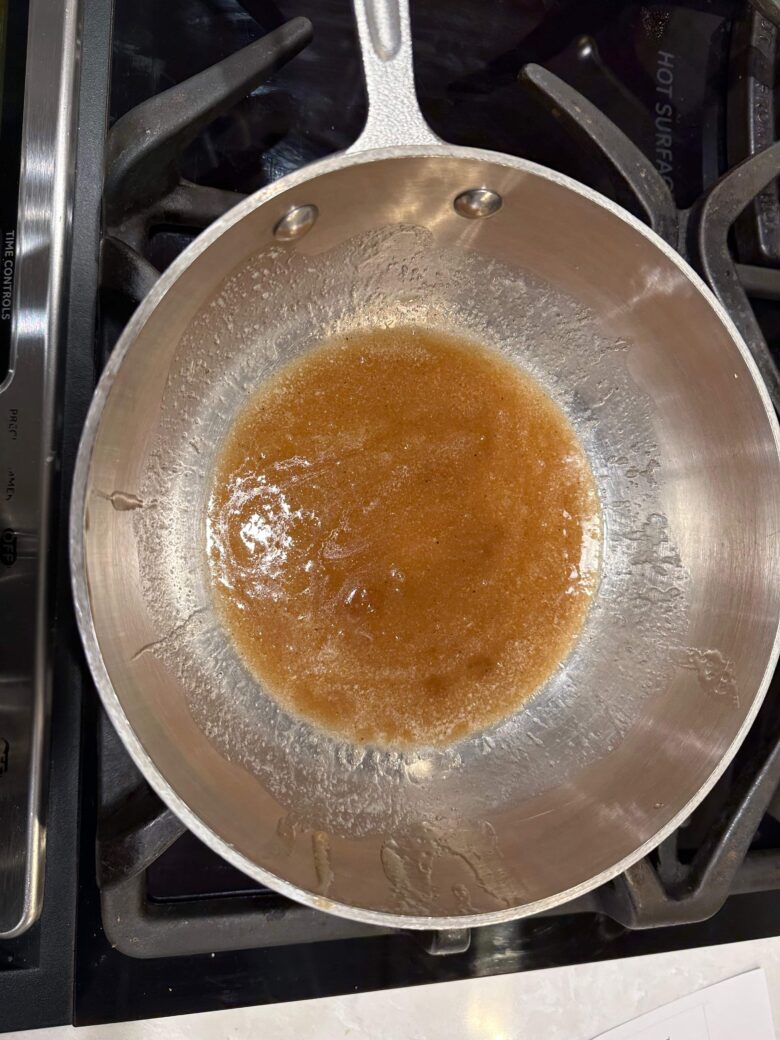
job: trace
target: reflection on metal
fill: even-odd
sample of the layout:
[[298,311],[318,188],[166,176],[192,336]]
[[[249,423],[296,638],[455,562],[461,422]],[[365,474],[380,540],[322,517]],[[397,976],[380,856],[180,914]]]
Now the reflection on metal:
[[318,208],[314,205],[302,205],[290,209],[275,225],[273,233],[275,238],[280,241],[293,241],[302,237],[310,231],[317,219],[319,214]]
[[456,212],[461,216],[470,219],[479,219],[493,215],[501,208],[503,200],[498,193],[486,188],[474,188],[463,192],[456,197],[453,204]]
[[3,651],[0,676],[0,939],[20,935],[38,918],[42,902],[45,848],[45,770],[49,700],[49,631],[47,573],[49,538],[50,483],[55,467],[55,379],[58,341],[62,320],[63,282],[70,227],[70,190],[78,76],[79,0],[31,0],[29,20],[10,373],[0,396],[3,424],[0,428],[0,469],[4,484],[13,474],[13,492],[2,497],[2,564],[0,568],[0,614],[3,618]]

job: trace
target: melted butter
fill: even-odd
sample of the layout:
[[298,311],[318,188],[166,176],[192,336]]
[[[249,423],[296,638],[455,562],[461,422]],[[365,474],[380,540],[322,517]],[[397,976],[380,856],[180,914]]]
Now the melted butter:
[[414,327],[360,333],[332,341],[287,367],[261,388],[229,432],[216,468],[207,526],[209,562],[219,613],[249,668],[289,710],[354,741],[390,746],[445,744],[511,713],[544,682],[569,651],[581,627],[597,580],[601,520],[592,474],[571,425],[535,381],[487,349]]

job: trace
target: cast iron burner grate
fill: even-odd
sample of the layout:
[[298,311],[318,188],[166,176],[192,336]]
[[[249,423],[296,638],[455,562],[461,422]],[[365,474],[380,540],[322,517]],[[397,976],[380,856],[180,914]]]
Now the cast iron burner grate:
[[[535,99],[546,119],[609,169],[609,179],[631,198],[631,208],[698,268],[743,334],[777,408],[780,404],[780,374],[750,299],[780,300],[780,254],[780,211],[776,179],[780,173],[780,142],[775,142],[772,94],[778,31],[747,5],[732,27],[728,154],[736,164],[687,209],[678,209],[665,180],[641,149],[592,103],[547,68],[527,62],[514,88]],[[516,927],[509,945],[507,927],[433,934],[423,941],[428,954],[486,953],[495,971],[517,970],[534,950],[534,965],[580,959],[566,951],[573,941],[594,950],[611,949],[627,929],[649,929],[704,921],[719,912],[730,895],[780,890],[780,813],[772,803],[780,781],[780,680],[775,679],[758,719],[734,762],[692,817],[653,852],[609,884],[584,897]],[[383,930],[335,918],[293,903],[246,878],[200,844],[152,792],[136,770],[104,716],[100,722],[97,868],[103,929],[112,946],[134,958],[176,957],[379,936]],[[179,173],[182,154],[205,126],[230,109],[255,86],[306,47],[313,31],[307,19],[297,17],[203,72],[138,105],[114,124],[108,138],[101,259],[102,303],[99,362],[104,362],[125,320],[185,242],[243,197],[235,192],[191,183]],[[594,40],[581,36],[577,44],[589,69],[600,61]],[[174,227],[176,247],[161,251],[155,236]],[[734,243],[743,264],[731,257]]]

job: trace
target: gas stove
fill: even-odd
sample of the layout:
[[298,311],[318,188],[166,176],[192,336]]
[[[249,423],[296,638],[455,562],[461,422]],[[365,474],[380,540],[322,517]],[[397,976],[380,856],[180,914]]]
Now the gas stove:
[[[607,886],[542,916],[477,930],[424,934],[385,931],[302,907],[250,881],[197,841],[147,787],[104,715],[82,659],[71,607],[64,518],[78,436],[97,377],[126,322],[155,279],[201,230],[247,194],[355,141],[366,117],[366,100],[350,0],[70,0],[15,0],[0,7],[5,58],[1,132],[4,154],[24,155],[22,164],[4,163],[0,233],[10,285],[0,301],[10,320],[0,322],[2,432],[0,476],[16,475],[3,503],[0,601],[15,650],[0,670],[0,1030],[71,1021],[80,1024],[164,1015],[539,968],[780,934],[780,680],[776,677],[754,727],[733,763],[693,816],[654,852]],[[475,1],[412,0],[415,74],[423,114],[445,141],[520,155],[575,177],[629,209],[693,262],[727,308],[753,353],[777,407],[780,403],[780,197],[780,150],[775,111],[778,50],[780,6],[723,0],[641,4],[622,0],[501,0],[486,9]],[[45,268],[33,247],[36,191],[49,176],[48,215],[58,216]],[[57,116],[46,163],[35,164],[33,113],[46,107]],[[80,41],[80,66],[45,49],[62,16],[60,40]],[[47,363],[32,366],[24,339],[36,331]],[[44,421],[32,431],[21,423],[38,399]],[[44,300],[57,320],[35,324]]]

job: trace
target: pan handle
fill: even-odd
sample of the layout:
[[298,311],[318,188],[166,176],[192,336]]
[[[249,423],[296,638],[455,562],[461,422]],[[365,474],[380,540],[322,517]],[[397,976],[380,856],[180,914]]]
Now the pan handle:
[[441,143],[425,121],[419,108],[414,83],[409,7],[408,0],[353,0],[362,56],[368,99],[368,114],[365,126],[358,139],[347,151],[353,153],[390,146],[433,145]]

